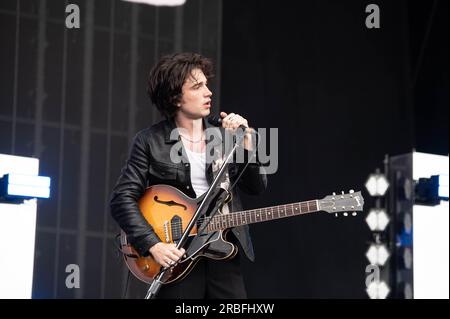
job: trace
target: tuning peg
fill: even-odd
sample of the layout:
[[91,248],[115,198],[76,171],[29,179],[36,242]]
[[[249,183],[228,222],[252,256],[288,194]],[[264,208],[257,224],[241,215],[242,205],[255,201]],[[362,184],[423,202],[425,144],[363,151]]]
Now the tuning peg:
[[335,217],[337,218],[338,217],[338,213],[335,213]]
[[348,213],[346,212],[342,214],[346,217],[348,216]]
[[354,190],[352,189],[348,192],[351,194],[355,193],[354,192]]
[[334,192],[331,194],[334,196],[336,196],[336,193]]
[[357,216],[357,212],[353,212],[352,215],[353,216]]

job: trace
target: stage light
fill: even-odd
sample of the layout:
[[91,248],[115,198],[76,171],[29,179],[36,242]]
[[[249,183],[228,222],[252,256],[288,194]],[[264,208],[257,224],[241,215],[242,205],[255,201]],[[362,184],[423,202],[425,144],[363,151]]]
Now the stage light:
[[379,172],[379,170],[377,170],[377,172],[373,174],[369,175],[369,177],[365,184],[365,186],[371,196],[384,196],[384,195],[389,187],[389,183],[384,175]]
[[413,261],[412,252],[410,248],[405,248],[403,255],[403,259],[404,265],[406,269],[412,269],[412,263]]
[[421,178],[416,182],[415,191],[415,204],[434,206],[439,205],[441,200],[448,200],[448,175],[434,175],[429,178]]
[[384,281],[379,282],[373,281],[375,282],[370,283],[367,288],[366,291],[367,293],[371,299],[386,299],[390,291],[390,290],[388,286]]
[[439,179],[438,186],[439,184],[438,196],[442,199],[448,200],[449,198],[449,176],[447,175],[439,175]]
[[35,198],[50,198],[50,185],[51,181],[50,177],[31,175],[15,174],[11,173],[3,176],[0,180],[0,197],[6,200],[21,200]]
[[376,265],[383,266],[386,262],[388,259],[390,255],[385,245],[379,244],[372,244],[369,248],[366,254],[366,256],[369,261],[372,265]]
[[371,209],[366,219],[366,221],[369,227],[372,231],[384,231],[390,220],[386,213],[384,209]]
[[405,213],[404,216],[403,221],[403,225],[405,233],[409,235],[412,233],[412,218],[410,213]]
[[406,285],[405,283],[404,292],[404,298],[407,299],[413,299],[414,295],[413,297],[413,290],[412,286],[408,283]]

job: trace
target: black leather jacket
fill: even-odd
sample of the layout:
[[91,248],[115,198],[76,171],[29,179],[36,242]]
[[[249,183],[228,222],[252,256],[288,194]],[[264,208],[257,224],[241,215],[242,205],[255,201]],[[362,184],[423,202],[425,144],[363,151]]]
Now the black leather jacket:
[[[172,118],[160,122],[139,132],[135,137],[128,159],[113,190],[110,202],[112,216],[127,235],[128,240],[140,255],[147,256],[150,247],[161,241],[154,231],[152,227],[144,218],[138,206],[138,201],[148,186],[159,184],[164,184],[174,186],[192,198],[196,197],[190,178],[190,167],[189,160],[183,155],[181,163],[172,163],[170,156],[171,148],[180,139],[171,139],[171,131],[177,127]],[[261,194],[267,187],[267,178],[264,169],[257,160],[256,163],[250,163],[232,192],[231,211],[241,211],[242,207],[237,188],[251,195]],[[250,260],[254,261],[254,253],[248,227],[248,225],[232,228],[232,231],[239,241],[245,253]],[[242,170],[245,164],[230,164],[228,171],[231,185]],[[205,168],[207,181],[211,185],[213,178],[212,165],[207,163]],[[223,128],[213,128],[205,119],[203,123],[206,128],[219,130],[223,134]],[[207,145],[211,140],[207,138]],[[246,152],[246,156],[250,155]]]

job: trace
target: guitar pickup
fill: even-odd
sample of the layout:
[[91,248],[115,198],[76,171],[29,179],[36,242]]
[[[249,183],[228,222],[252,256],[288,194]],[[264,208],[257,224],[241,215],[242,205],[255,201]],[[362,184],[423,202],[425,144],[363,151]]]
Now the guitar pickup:
[[171,227],[172,241],[175,242],[180,240],[182,236],[183,231],[181,230],[183,229],[182,224],[182,218],[176,215],[172,217],[171,222]]

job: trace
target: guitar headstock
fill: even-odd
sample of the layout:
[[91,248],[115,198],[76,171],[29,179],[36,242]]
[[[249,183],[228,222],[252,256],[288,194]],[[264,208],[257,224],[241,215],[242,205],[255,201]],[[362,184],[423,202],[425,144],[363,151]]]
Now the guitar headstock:
[[325,211],[331,213],[337,214],[343,212],[343,216],[348,216],[350,212],[353,216],[357,216],[357,212],[363,211],[364,201],[360,191],[356,192],[351,190],[346,194],[343,192],[340,194],[333,193],[333,194],[325,197],[319,201],[319,210]]

